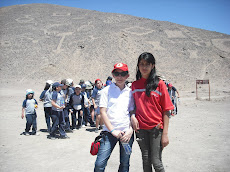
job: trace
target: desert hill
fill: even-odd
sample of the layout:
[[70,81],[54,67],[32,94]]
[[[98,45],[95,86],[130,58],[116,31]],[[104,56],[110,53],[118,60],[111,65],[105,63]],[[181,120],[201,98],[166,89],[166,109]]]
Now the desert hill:
[[[30,5],[19,5],[0,8],[0,77],[1,81],[0,90],[0,107],[1,111],[0,118],[0,172],[39,172],[62,171],[93,172],[96,156],[90,156],[89,150],[91,143],[98,134],[94,132],[95,128],[88,126],[67,135],[71,138],[66,140],[60,139],[53,140],[47,139],[46,124],[44,114],[43,103],[39,101],[37,112],[37,123],[39,136],[28,136],[20,135],[25,129],[26,119],[21,119],[21,109],[22,103],[25,98],[25,89],[32,88],[35,92],[35,99],[38,100],[47,79],[58,81],[64,78],[72,78],[76,84],[81,79],[94,81],[97,77],[105,81],[112,69],[114,64],[118,62],[128,63],[131,74],[130,80],[135,80],[135,70],[138,56],[145,51],[149,51],[155,55],[157,62],[157,71],[164,76],[178,88],[181,96],[178,106],[178,115],[170,119],[169,136],[170,144],[163,151],[163,163],[167,172],[230,172],[230,126],[229,110],[230,98],[230,35],[188,27],[168,22],[158,21],[126,15],[106,13],[54,5],[42,4],[32,4]],[[211,101],[195,100],[195,86],[195,79],[210,79],[211,85]],[[130,172],[142,171],[141,152],[136,140],[133,145],[130,163]],[[117,171],[119,164],[119,145],[117,145],[112,153],[105,171],[112,172]],[[207,91],[207,84],[200,88]]]
[[9,85],[16,83],[20,85],[37,85],[43,87],[45,80],[51,79],[55,81],[59,81],[64,78],[72,78],[77,83],[81,79],[94,81],[97,77],[105,81],[112,69],[114,64],[118,62],[123,62],[128,64],[130,70],[131,76],[129,80],[135,80],[136,65],[138,56],[143,52],[147,51],[153,53],[157,61],[157,72],[164,76],[178,88],[182,90],[193,91],[195,88],[195,79],[210,79],[212,87],[215,91],[229,91],[230,65],[230,35],[184,26],[168,22],[147,19],[126,15],[110,13],[106,13],[56,5],[42,4],[31,4],[29,5],[19,5],[0,8],[0,48],[1,52],[0,57],[1,61],[0,65],[0,79],[5,81],[4,84]]

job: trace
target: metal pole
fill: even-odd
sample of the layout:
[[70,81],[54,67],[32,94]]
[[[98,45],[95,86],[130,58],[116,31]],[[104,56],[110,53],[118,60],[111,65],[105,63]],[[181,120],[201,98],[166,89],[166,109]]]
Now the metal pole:
[[197,84],[197,80],[196,82],[196,99],[198,99],[198,93]]
[[209,87],[209,102],[210,100],[210,83],[208,79]]

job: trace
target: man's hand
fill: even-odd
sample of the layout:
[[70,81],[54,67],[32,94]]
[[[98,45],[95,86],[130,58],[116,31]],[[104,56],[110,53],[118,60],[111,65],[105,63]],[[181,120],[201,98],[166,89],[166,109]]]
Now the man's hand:
[[112,133],[112,135],[118,139],[122,137],[123,134],[124,136],[124,132],[119,130],[114,130]]

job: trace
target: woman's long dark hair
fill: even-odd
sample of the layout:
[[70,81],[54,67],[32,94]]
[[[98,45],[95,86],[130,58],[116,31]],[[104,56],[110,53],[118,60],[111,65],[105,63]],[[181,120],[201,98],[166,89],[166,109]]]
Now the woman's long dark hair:
[[[157,86],[158,88],[159,79],[157,75],[156,74],[156,70],[154,65],[154,68],[152,69],[148,78],[146,81],[146,94],[149,98],[150,96],[151,91],[156,90]],[[138,80],[142,77],[141,73],[139,69],[139,64],[142,59],[146,61],[151,64],[154,64],[155,65],[155,60],[154,56],[151,53],[145,52],[141,54],[138,59],[137,68],[136,79]]]

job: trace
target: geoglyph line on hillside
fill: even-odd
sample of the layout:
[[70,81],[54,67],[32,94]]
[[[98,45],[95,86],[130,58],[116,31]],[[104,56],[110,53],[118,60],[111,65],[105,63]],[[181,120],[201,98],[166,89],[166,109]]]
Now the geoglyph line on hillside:
[[154,50],[167,50],[159,44],[162,44],[158,41],[146,41],[151,45],[153,45]]
[[210,46],[211,44],[209,40],[205,40],[205,41],[200,39],[200,38],[188,30],[184,28],[180,28],[180,30],[184,32],[184,34],[188,36],[189,37],[195,42],[193,43],[197,45],[198,46],[202,46],[200,45],[205,46]]
[[19,23],[28,23],[34,20],[34,18],[29,15],[24,15],[24,17],[16,18],[15,20]]
[[182,31],[176,30],[165,30],[163,31],[167,34],[168,38],[186,38],[188,37],[184,35]]
[[123,17],[121,16],[123,15],[116,15],[118,16],[113,16],[105,18],[103,21],[105,23],[111,24],[112,23],[118,23],[127,21],[128,20]]
[[70,16],[72,14],[70,13],[53,13],[52,17],[53,16]]
[[154,30],[143,28],[145,27],[141,27],[135,26],[136,27],[131,27],[123,29],[124,32],[125,30],[125,32],[139,36],[146,35],[154,32]]
[[72,32],[67,32],[65,33],[60,33],[56,36],[61,36],[62,37],[58,45],[56,50],[52,50],[56,53],[60,53],[62,51],[61,47],[64,40],[66,36],[72,35],[74,33]]
[[230,39],[212,39],[211,41],[213,46],[214,46],[218,49],[225,52],[230,53]]

